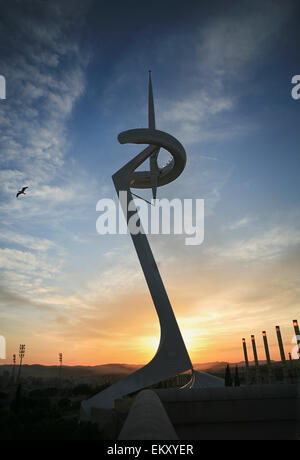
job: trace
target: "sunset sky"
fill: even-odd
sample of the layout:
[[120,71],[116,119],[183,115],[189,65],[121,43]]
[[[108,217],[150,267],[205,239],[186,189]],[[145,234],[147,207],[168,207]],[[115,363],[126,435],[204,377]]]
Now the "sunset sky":
[[[300,72],[299,49],[299,1],[245,0],[227,1],[107,1],[0,1],[0,75],[6,76],[7,100],[0,100],[0,273],[0,334],[7,340],[7,359],[0,363],[10,363],[21,342],[26,344],[25,363],[58,364],[58,352],[63,352],[65,365],[92,365],[110,363],[145,363],[153,357],[159,340],[159,328],[156,313],[129,235],[98,235],[96,231],[96,204],[100,198],[116,198],[111,175],[141,150],[141,146],[120,145],[116,137],[120,131],[147,126],[147,87],[148,69],[152,70],[157,128],[174,135],[184,146],[187,153],[187,165],[182,175],[171,184],[159,189],[158,198],[201,198],[205,200],[205,240],[201,246],[185,246],[183,236],[150,236],[150,242],[193,363],[243,360],[241,337],[247,337],[251,361],[250,334],[256,334],[259,357],[265,360],[261,331],[268,330],[272,360],[279,357],[274,326],[280,324],[287,353],[292,350],[293,319],[300,319],[300,193],[299,182],[300,102],[291,97],[292,77]],[[16,192],[24,186],[29,186],[27,195],[16,199]]]

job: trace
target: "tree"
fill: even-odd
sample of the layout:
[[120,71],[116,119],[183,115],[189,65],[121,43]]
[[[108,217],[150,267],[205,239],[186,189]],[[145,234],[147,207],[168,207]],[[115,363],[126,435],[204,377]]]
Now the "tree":
[[21,395],[21,384],[18,384],[15,397],[12,401],[11,404],[11,410],[15,412],[16,414],[19,413],[19,412],[21,408],[21,404],[22,400]]
[[227,364],[225,375],[225,386],[228,387],[232,387],[233,382],[232,381],[231,371],[230,368],[229,364]]
[[236,387],[240,387],[240,379],[239,375],[238,366],[236,366],[235,371],[234,382],[234,386]]

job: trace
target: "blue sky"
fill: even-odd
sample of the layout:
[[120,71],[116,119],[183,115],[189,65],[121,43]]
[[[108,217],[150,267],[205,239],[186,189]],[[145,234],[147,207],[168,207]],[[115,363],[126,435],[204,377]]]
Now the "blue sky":
[[[105,6],[99,2],[59,1],[48,2],[33,0],[22,2],[12,0],[1,5],[0,73],[6,77],[8,99],[0,101],[0,159],[1,163],[0,202],[1,229],[0,242],[0,302],[1,334],[7,338],[9,360],[19,343],[28,343],[28,362],[55,363],[58,352],[64,351],[68,363],[143,362],[153,356],[158,334],[157,320],[129,236],[99,236],[96,232],[96,203],[101,198],[115,198],[111,175],[139,150],[139,146],[120,146],[116,136],[123,130],[147,126],[147,71],[152,70],[157,123],[157,128],[175,135],[187,150],[187,168],[177,181],[159,190],[159,197],[204,198],[206,209],[204,245],[188,248],[180,237],[151,237],[151,243],[182,330],[194,362],[242,359],[240,337],[270,329],[271,351],[278,357],[274,329],[277,322],[282,325],[286,347],[290,347],[292,332],[291,322],[299,310],[299,120],[300,102],[291,98],[291,77],[299,73],[299,6],[297,1],[214,1],[114,2]],[[29,185],[28,195],[16,201],[15,192],[24,185]]]

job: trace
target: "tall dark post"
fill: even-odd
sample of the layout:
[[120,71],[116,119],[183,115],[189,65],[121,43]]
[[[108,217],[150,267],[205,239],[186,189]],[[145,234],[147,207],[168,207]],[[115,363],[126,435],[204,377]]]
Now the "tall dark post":
[[59,353],[59,385],[61,385],[62,370],[63,354],[61,353]]
[[246,340],[244,337],[242,340],[243,345],[244,357],[247,370],[249,367],[248,353],[247,350]]
[[244,337],[242,340],[243,348],[245,363],[245,381],[248,386],[249,383],[249,363],[247,347],[246,340]]
[[272,370],[270,354],[269,349],[268,340],[266,331],[264,331],[262,332],[264,344],[266,357],[268,369],[268,380],[270,384],[273,382],[273,374]]
[[256,347],[255,336],[253,335],[251,335],[251,339],[252,343],[253,352],[255,364],[258,368],[259,365],[257,351]]
[[14,384],[15,382],[15,376],[16,360],[16,354],[13,354],[13,361],[12,368],[11,379],[11,383]]
[[19,348],[19,355],[20,361],[18,375],[17,380],[18,384],[20,383],[21,373],[21,371],[23,360],[25,353],[25,344],[21,344]]
[[256,372],[256,383],[260,383],[261,379],[259,365],[258,357],[257,352],[256,346],[255,337],[254,335],[251,335],[251,337],[253,352],[254,357]]
[[264,346],[265,347],[266,359],[269,366],[271,363],[269,348],[267,336],[266,331],[264,331],[262,332],[263,336]]
[[297,320],[294,320],[293,323],[295,334],[298,346],[298,354],[300,360],[300,332],[298,322]]
[[286,359],[284,350],[282,338],[280,328],[279,326],[276,326],[276,330],[278,342],[280,351],[281,359],[282,363],[286,363]]

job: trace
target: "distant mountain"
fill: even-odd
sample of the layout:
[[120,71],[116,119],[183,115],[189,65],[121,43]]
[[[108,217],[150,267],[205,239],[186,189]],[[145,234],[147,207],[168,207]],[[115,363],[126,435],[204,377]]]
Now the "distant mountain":
[[219,372],[225,369],[228,363],[226,362],[210,362],[208,363],[197,363],[193,365],[195,370],[202,371]]
[[91,367],[91,368],[94,373],[103,375],[103,374],[107,375],[110,374],[131,373],[138,369],[142,367],[142,365],[117,364],[108,364],[104,365],[100,365]]
[[[63,378],[67,379],[70,378],[91,378],[99,376],[127,375],[133,372],[141,366],[137,365],[119,364],[105,364],[107,365],[89,366],[63,366]],[[22,368],[22,376],[25,377],[46,378],[46,379],[58,377],[58,366],[45,366],[36,364],[34,365],[28,365],[24,364]],[[0,365],[0,374],[6,371],[11,371],[11,365],[4,365]]]
[[[237,364],[240,368],[245,366],[245,362],[244,361],[240,361],[240,362],[233,363],[223,362],[214,362],[204,363],[194,364],[194,369],[197,370],[202,371],[206,371],[212,373],[219,373],[225,370],[225,369],[228,363],[233,369]],[[264,360],[260,360],[259,363],[261,366],[267,364],[267,361]],[[254,362],[250,361],[249,362],[250,366],[254,366]],[[274,364],[277,362],[272,360],[272,363]]]
[[[96,378],[102,376],[116,376],[114,375],[125,376],[133,372],[142,367],[142,365],[130,364],[108,364],[92,366],[63,366],[63,379],[73,378],[77,379],[86,378]],[[54,378],[58,377],[58,366],[46,366],[37,364],[33,365],[28,365],[24,364],[22,370],[23,377],[48,378]],[[228,362],[210,362],[208,363],[198,363],[194,364],[195,370],[215,373],[223,372]],[[6,371],[11,371],[11,365],[4,365],[0,365],[0,374]],[[236,366],[233,362],[231,366]]]

